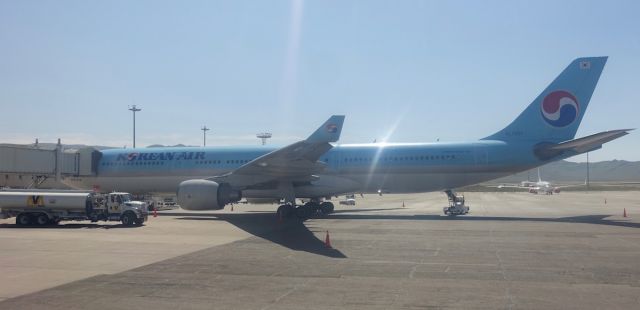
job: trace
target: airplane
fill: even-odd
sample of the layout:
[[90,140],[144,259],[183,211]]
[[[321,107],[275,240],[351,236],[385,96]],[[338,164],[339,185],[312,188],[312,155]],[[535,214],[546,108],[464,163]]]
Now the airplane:
[[[411,193],[444,191],[452,201],[457,201],[454,189],[499,178],[601,148],[603,144],[628,134],[631,129],[610,130],[575,139],[575,135],[608,57],[588,57],[573,60],[513,122],[497,132],[479,140],[458,142],[333,144],[339,140],[345,116],[333,115],[306,139],[281,148],[271,146],[135,149],[114,149],[102,151],[95,176],[67,178],[63,181],[73,188],[128,191],[134,193],[177,193],[178,204],[185,210],[217,210],[242,198],[271,199],[285,202],[276,209],[279,216],[307,218],[316,212],[333,213],[334,206],[327,198],[348,193]],[[297,199],[307,199],[302,206],[296,203]]]
[[511,188],[528,190],[529,193],[536,194],[543,193],[547,195],[551,195],[560,193],[561,189],[566,188],[575,187],[586,186],[586,179],[584,184],[564,185],[553,184],[547,181],[542,181],[540,173],[540,168],[537,169],[538,175],[538,181],[535,182],[531,181],[522,181],[519,185],[505,184],[501,184],[496,187],[500,189],[505,188]]

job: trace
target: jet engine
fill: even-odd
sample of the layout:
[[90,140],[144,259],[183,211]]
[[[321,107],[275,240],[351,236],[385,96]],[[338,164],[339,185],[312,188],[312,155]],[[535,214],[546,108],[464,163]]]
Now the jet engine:
[[225,205],[229,203],[239,201],[241,198],[241,191],[233,190],[229,184],[223,183],[220,184],[213,181],[202,179],[194,179],[192,180],[187,180],[180,183],[177,194],[177,201],[181,208],[188,210],[216,210],[224,208]]

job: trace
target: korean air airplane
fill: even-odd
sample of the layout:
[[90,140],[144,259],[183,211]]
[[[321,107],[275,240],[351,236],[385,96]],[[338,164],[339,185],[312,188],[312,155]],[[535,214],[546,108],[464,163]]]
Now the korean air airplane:
[[[282,200],[286,202],[277,209],[281,215],[295,214],[302,217],[318,210],[325,213],[333,212],[333,205],[325,198],[346,193],[411,193],[435,191],[445,191],[502,177],[600,148],[605,143],[628,134],[629,129],[607,131],[576,139],[575,135],[607,59],[606,57],[577,58],[510,124],[497,132],[477,141],[432,143],[378,143],[333,145],[338,141],[343,126],[344,116],[333,115],[306,139],[281,148],[265,147],[229,147],[138,149],[116,149],[102,151],[96,177],[65,179],[66,183],[74,188],[127,191],[134,193],[177,192],[178,202],[182,208],[189,210],[210,210],[219,209],[242,198]],[[296,206],[296,197],[310,201],[303,206]]]

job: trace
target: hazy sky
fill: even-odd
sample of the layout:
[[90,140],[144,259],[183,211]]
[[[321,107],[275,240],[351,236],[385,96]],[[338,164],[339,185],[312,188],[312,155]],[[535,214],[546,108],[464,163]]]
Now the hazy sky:
[[[132,116],[127,106],[135,104],[143,110],[137,114],[137,146],[159,143],[202,145],[201,125],[209,126],[208,145],[257,144],[256,132],[269,131],[275,136],[270,143],[285,144],[305,137],[332,114],[347,115],[341,143],[378,141],[415,142],[470,140],[490,135],[512,121],[574,57],[610,55],[577,136],[613,129],[639,127],[640,105],[640,1],[243,1],[44,1],[4,0],[0,4],[0,142],[12,143],[53,142],[59,137],[65,142],[131,147]],[[640,161],[640,130],[608,144],[590,155],[592,160],[623,159]]]

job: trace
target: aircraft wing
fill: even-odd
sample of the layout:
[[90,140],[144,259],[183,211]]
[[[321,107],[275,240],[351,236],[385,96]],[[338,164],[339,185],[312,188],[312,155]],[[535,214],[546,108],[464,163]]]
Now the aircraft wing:
[[489,187],[494,187],[499,189],[508,188],[525,189],[526,189],[530,187],[526,187],[514,184],[502,184],[495,186],[491,186]]
[[539,158],[546,160],[568,152],[575,154],[580,154],[601,148],[604,143],[611,141],[628,134],[632,129],[621,129],[619,130],[613,130],[599,133],[577,139],[571,140],[556,144],[543,144],[537,147],[534,151]]
[[499,189],[510,189],[507,191],[511,192],[522,191],[527,191],[533,188],[540,188],[537,186],[524,186],[513,184],[502,184],[498,185],[492,185],[487,187]]
[[232,187],[240,188],[275,180],[294,181],[309,181],[314,179],[316,174],[324,170],[327,165],[319,160],[321,156],[333,147],[330,142],[338,142],[343,125],[345,116],[341,115],[333,115],[311,135],[306,139],[271,152],[255,159],[226,174],[209,178],[212,181],[229,183]]

